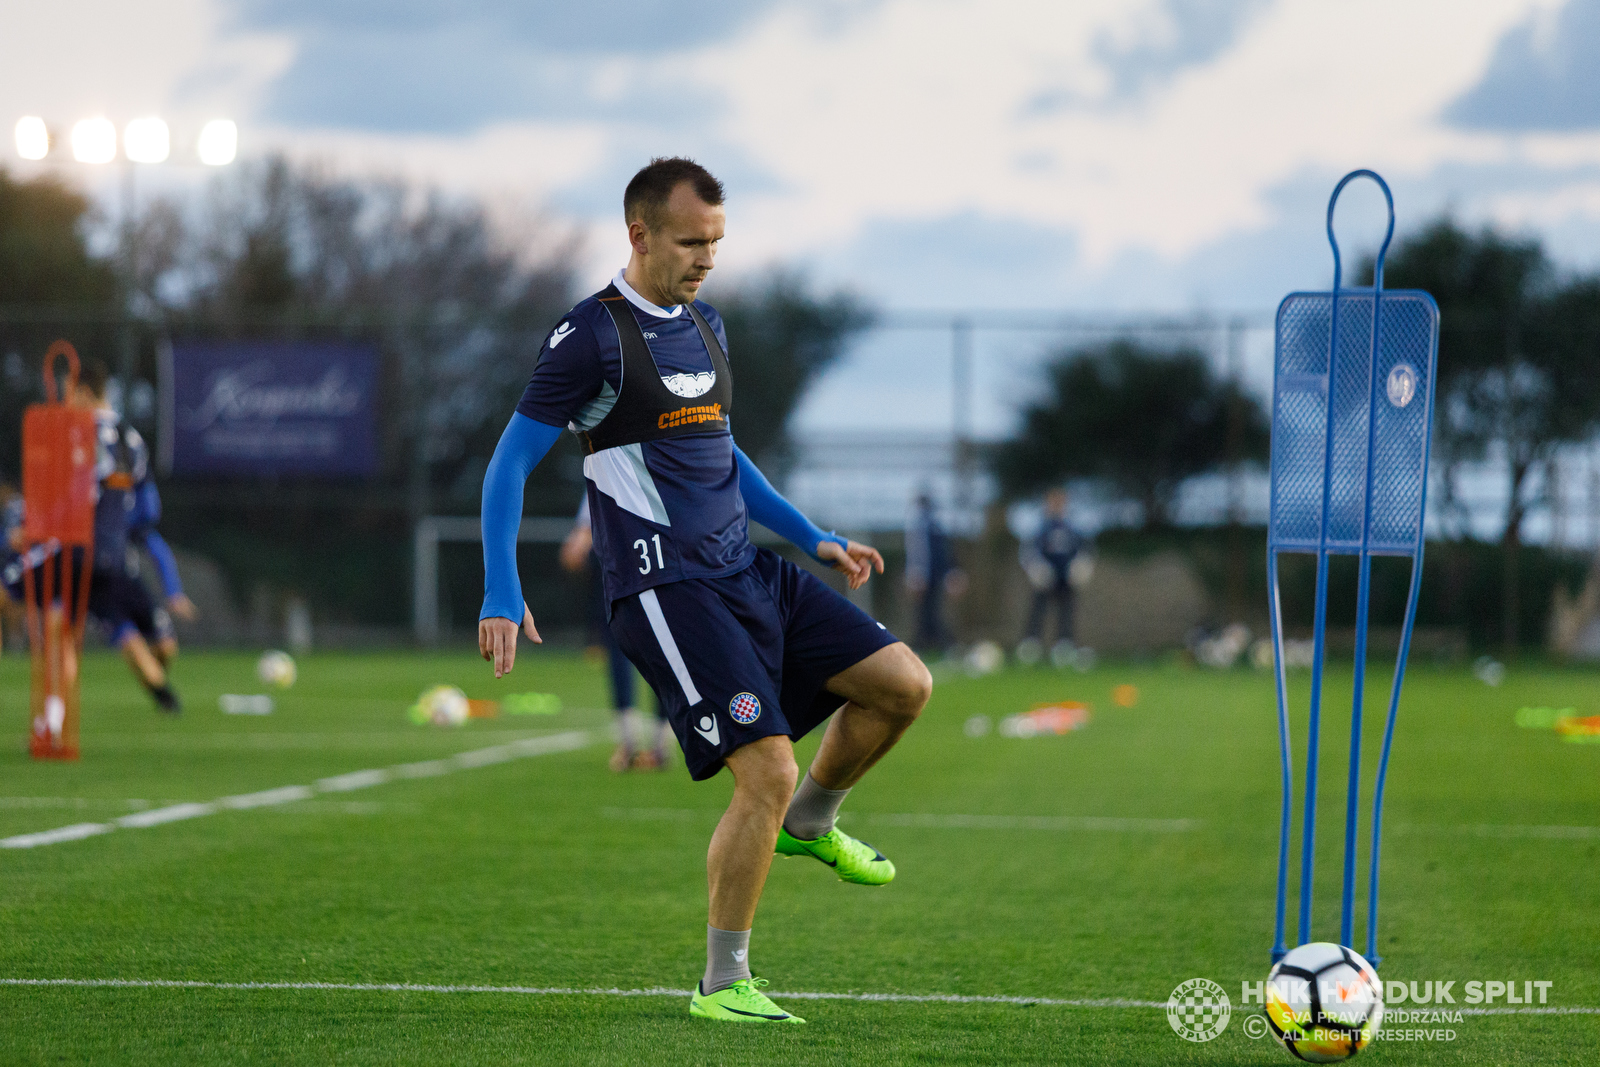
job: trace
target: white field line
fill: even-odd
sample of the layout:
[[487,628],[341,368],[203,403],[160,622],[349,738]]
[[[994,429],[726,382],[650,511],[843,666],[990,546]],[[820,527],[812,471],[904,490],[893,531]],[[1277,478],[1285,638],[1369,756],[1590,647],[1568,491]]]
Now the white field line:
[[400,778],[426,777],[489,766],[517,759],[578,749],[590,743],[588,732],[570,731],[548,736],[525,738],[502,745],[459,753],[454,756],[421,764],[407,764],[384,770],[363,770],[319,781],[315,786],[294,785],[220,798],[210,803],[187,802],[129,814],[109,823],[83,823],[46,831],[0,838],[0,848],[29,848],[77,840],[110,832],[116,829],[141,829],[209,815],[225,810],[245,810],[276,806],[309,799],[317,792],[348,792]]
[[[216,805],[190,802],[176,804],[123,817],[116,821],[118,826],[125,828],[140,829],[212,814],[217,810]],[[4,839],[0,844],[6,844],[15,839]]]
[[[845,812],[838,817],[841,823],[937,829],[948,829],[1182,833],[1202,828],[1204,820],[1193,818],[1154,819],[1117,817]],[[1392,833],[1411,836],[1461,836],[1501,839],[1600,841],[1600,826],[1508,824],[1399,824],[1389,828]],[[599,810],[607,818],[631,821],[688,821],[721,817],[721,810],[682,808],[628,808],[606,807]]]
[[91,798],[75,797],[0,797],[0,809],[23,809],[68,808],[81,810],[93,807],[113,807],[140,810],[151,807],[151,801],[140,799]]
[[236,810],[246,810],[259,807],[270,806],[308,799],[314,794],[310,787],[297,785],[270,789],[249,794],[221,798],[216,803],[221,807]]
[[[170,980],[62,979],[0,978],[0,986],[106,988],[159,988],[237,990],[311,990],[365,992],[407,992],[449,994],[485,994],[594,996],[613,997],[690,997],[693,990],[659,987],[639,989],[386,983],[278,982],[221,982]],[[1035,1005],[1100,1008],[1165,1008],[1165,1002],[1112,998],[1082,999],[994,995],[803,992],[775,993],[781,999],[924,1003]]]
[[[439,744],[449,739],[449,734],[429,732],[301,732],[241,730],[203,733],[96,733],[93,739],[95,751],[242,751],[349,750],[361,752],[404,749],[421,752],[437,751]],[[473,738],[482,743],[503,743],[528,738],[530,733],[546,725],[529,716],[526,726],[472,730]],[[571,708],[571,712],[582,713],[591,709]],[[498,721],[515,722],[515,717]]]
[[[282,982],[226,982],[187,980],[0,978],[0,987],[139,988],[224,990],[229,991],[314,991],[620,997],[690,997],[692,990],[658,987],[637,989],[390,983]],[[982,995],[785,991],[773,992],[778,999],[897,1003],[995,1004],[1113,1009],[1167,1009],[1167,1001],[1120,998],[1060,998],[1011,995]],[[1600,1006],[1543,1007],[1505,1007],[1448,1009],[1466,1016],[1531,1015],[1600,1015]]]
[[403,778],[421,778],[438,776],[450,773],[455,768],[451,766],[450,761],[445,759],[439,759],[399,765],[392,769],[394,774]]
[[1600,826],[1568,825],[1472,824],[1451,825],[1442,824],[1397,824],[1392,830],[1407,835],[1434,836],[1446,834],[1496,839],[1595,840],[1600,840]]
[[390,780],[390,771],[381,769],[359,771],[319,780],[316,784],[317,789],[324,792],[336,792],[351,791],[381,784]]
[[94,823],[81,823],[46,831],[12,837],[0,842],[8,847],[34,847],[78,840],[109,832],[115,828],[109,825]]
[[367,801],[329,801],[309,800],[298,802],[292,805],[266,809],[278,813],[297,816],[337,814],[348,815],[374,815],[382,813],[403,814],[415,814],[424,810],[422,805],[414,803],[383,803]]
[[1189,818],[1158,819],[1145,818],[1067,816],[1027,816],[940,814],[882,814],[870,813],[859,816],[865,821],[875,825],[946,829],[1016,829],[1070,831],[1184,833],[1201,826],[1201,820]]
[[[840,815],[840,822],[890,826],[942,829],[1019,830],[1183,833],[1201,827],[1202,820],[1189,818],[1161,819],[1105,817],[942,814],[846,813]],[[600,810],[606,818],[636,821],[686,821],[720,816],[721,812],[710,809],[648,808],[621,808],[607,807]]]

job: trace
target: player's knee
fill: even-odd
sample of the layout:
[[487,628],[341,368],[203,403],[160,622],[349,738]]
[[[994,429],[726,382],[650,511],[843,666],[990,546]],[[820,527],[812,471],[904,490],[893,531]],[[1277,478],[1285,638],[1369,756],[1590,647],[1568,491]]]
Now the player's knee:
[[799,768],[791,749],[787,749],[786,758],[775,769],[772,788],[775,796],[780,798],[785,808],[798,787],[799,777]]
[[772,744],[767,754],[766,775],[774,791],[782,793],[787,803],[787,797],[792,795],[798,783],[799,771],[792,745],[787,738],[779,737],[771,739],[782,744]]
[[882,710],[891,716],[907,725],[916,720],[930,698],[932,691],[932,676],[921,659],[907,649],[895,675]]
[[798,784],[799,770],[789,738],[780,735],[760,739],[737,750],[727,761],[735,776],[736,786],[782,807],[786,807]]
[[915,659],[906,679],[902,696],[902,700],[909,719],[914,720],[919,716],[931,697],[933,684],[931,674],[925,664],[919,659]]

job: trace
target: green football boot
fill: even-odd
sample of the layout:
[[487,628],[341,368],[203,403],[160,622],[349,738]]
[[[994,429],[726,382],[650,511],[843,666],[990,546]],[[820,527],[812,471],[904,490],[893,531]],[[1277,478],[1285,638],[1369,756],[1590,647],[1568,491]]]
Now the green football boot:
[[894,878],[896,872],[894,864],[872,846],[853,837],[836,828],[814,840],[799,840],[780,827],[775,853],[785,856],[810,856],[834,868],[840,880],[857,884],[877,886],[886,884]]
[[690,1012],[692,1016],[720,1021],[754,1023],[772,1022],[802,1024],[805,1020],[778,1007],[760,990],[769,984],[766,979],[752,978],[738,981],[728,987],[709,994],[702,993],[698,984],[691,1001]]

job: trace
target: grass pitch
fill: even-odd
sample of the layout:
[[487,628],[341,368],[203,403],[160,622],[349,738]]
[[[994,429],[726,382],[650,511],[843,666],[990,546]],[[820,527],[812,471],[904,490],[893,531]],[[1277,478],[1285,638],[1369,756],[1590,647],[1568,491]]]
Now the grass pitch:
[[[1279,797],[1272,683],[1266,674],[1109,664],[1088,675],[1015,669],[980,679],[942,674],[924,719],[851,797],[844,825],[894,858],[900,877],[884,890],[845,885],[804,859],[776,861],[758,919],[751,959],[776,1000],[811,1020],[804,1028],[729,1027],[690,1019],[685,995],[225,987],[251,983],[643,990],[690,987],[703,967],[704,847],[731,786],[726,776],[695,786],[684,773],[609,775],[603,671],[577,656],[524,649],[515,674],[498,684],[471,654],[309,655],[270,717],[221,715],[218,694],[257,691],[251,655],[209,653],[181,660],[175,678],[189,705],[181,720],[160,718],[111,656],[85,662],[83,759],[74,765],[36,764],[24,755],[26,662],[0,659],[0,695],[14,739],[0,753],[0,838],[44,831],[405,764],[413,770],[366,787],[0,853],[0,981],[68,979],[215,983],[193,987],[0,984],[0,1064],[766,1063],[1290,1063],[1270,1039],[1246,1037],[1240,983],[1265,978],[1271,939]],[[1389,786],[1381,938],[1384,979],[1456,981],[1457,1009],[1467,980],[1553,981],[1548,1008],[1600,1007],[1594,948],[1600,941],[1600,749],[1512,725],[1518,706],[1570,706],[1595,715],[1595,674],[1529,665],[1492,690],[1462,671],[1414,667],[1402,710]],[[1600,1048],[1600,1014],[1500,1014],[1396,1028],[1448,1031],[1454,1039],[1378,1043],[1364,1059],[1397,1063],[1588,1063]],[[785,998],[792,991],[1160,1002],[1191,977],[1215,979],[1235,1001],[1228,1031],[1205,1045],[1179,1040],[1160,1007]],[[1336,938],[1349,669],[1334,672],[1325,727],[1315,934]],[[425,686],[452,681],[477,698],[532,690],[558,692],[569,709],[552,718],[504,717],[449,731],[410,725],[403,712]],[[1023,740],[963,732],[970,715],[1000,717],[1060,698],[1090,702],[1095,717],[1082,732]],[[463,767],[448,756],[581,729],[594,738],[585,748]],[[1117,708],[1109,693],[1126,682],[1141,691],[1135,708]],[[1377,737],[1366,752],[1368,796]],[[1368,708],[1384,707],[1381,677]]]

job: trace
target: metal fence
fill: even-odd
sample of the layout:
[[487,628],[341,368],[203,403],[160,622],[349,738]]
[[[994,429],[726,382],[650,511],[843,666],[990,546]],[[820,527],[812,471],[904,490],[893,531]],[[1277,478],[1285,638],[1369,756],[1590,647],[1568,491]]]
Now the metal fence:
[[[917,492],[930,490],[955,532],[976,532],[997,492],[984,462],[993,446],[1014,431],[1016,413],[1042,380],[1041,367],[1054,354],[1115,338],[1131,338],[1156,347],[1189,346],[1207,355],[1216,371],[1269,405],[1275,317],[1271,311],[1181,315],[1075,315],[1034,311],[991,310],[956,313],[897,311],[884,314],[856,342],[851,353],[814,386],[791,425],[796,447],[784,492],[823,526],[857,530],[899,529]],[[1564,446],[1530,477],[1523,496],[1533,503],[1522,532],[1524,542],[1574,550],[1600,550],[1600,445],[1599,441]],[[1493,448],[1484,459],[1449,470],[1436,463],[1427,519],[1429,537],[1498,539],[1504,527],[1509,486],[1504,457]],[[1265,523],[1269,504],[1266,471],[1247,465],[1191,479],[1182,487],[1174,514],[1180,525],[1203,526],[1226,522]],[[1104,496],[1085,483],[1074,493],[1074,519],[1089,531],[1138,523],[1138,507]],[[1025,503],[1011,508],[1014,529],[1031,524],[1031,508]]]

